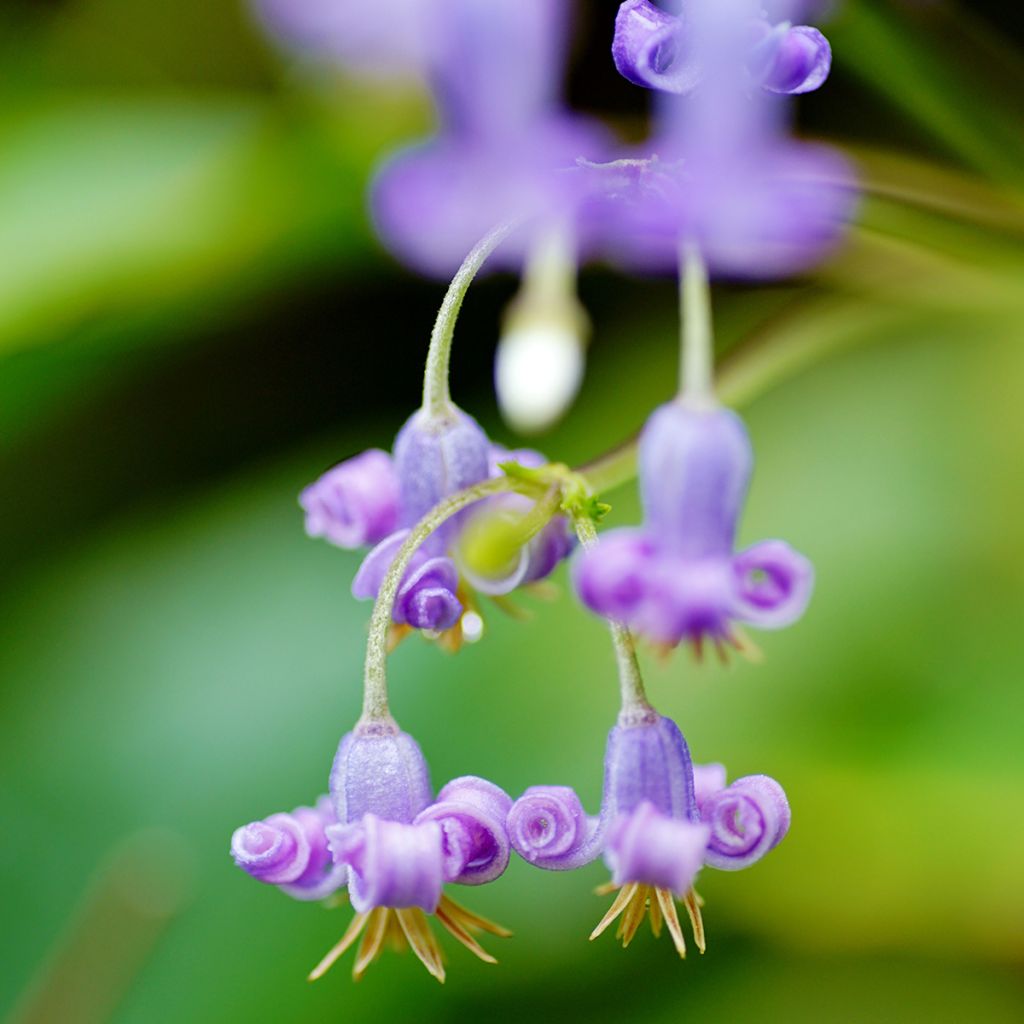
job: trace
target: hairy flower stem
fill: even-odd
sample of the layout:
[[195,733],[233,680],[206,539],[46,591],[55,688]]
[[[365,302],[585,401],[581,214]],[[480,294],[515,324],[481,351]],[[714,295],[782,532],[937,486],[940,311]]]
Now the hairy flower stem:
[[361,725],[390,722],[386,673],[387,641],[396,596],[403,577],[416,550],[436,528],[463,509],[485,498],[511,491],[527,492],[535,496],[536,489],[521,481],[506,477],[483,481],[448,497],[433,508],[413,529],[400,548],[383,579],[374,607],[370,625],[364,669],[364,699]]
[[451,415],[452,407],[449,385],[450,354],[455,326],[466,292],[481,266],[517,225],[518,221],[508,221],[497,226],[481,239],[468,255],[456,273],[447,291],[433,328],[425,368],[423,395],[423,407],[432,418],[443,419]]
[[[640,670],[632,634],[621,624],[610,622],[609,626],[619,674],[621,699],[619,724],[626,726],[636,724],[656,714],[647,697]],[[596,544],[599,539],[592,519],[584,515],[574,514],[572,518],[574,528],[582,546],[588,548]]]
[[680,374],[679,396],[689,405],[708,405],[714,403],[713,384],[713,372],[714,356],[709,285],[706,267],[697,247],[692,242],[683,242],[680,248],[679,263],[680,284],[679,288],[681,335]]

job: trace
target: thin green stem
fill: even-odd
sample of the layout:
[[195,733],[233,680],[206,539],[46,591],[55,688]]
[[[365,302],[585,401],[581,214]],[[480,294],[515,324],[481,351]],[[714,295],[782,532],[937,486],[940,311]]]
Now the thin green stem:
[[485,498],[510,491],[523,491],[527,486],[521,481],[506,476],[481,482],[446,498],[431,510],[412,530],[398,551],[386,573],[378,593],[371,620],[364,669],[364,700],[361,724],[390,723],[386,673],[388,638],[394,604],[401,581],[416,550],[436,528],[463,509]]
[[[655,712],[647,697],[631,633],[621,624],[610,622],[609,627],[616,658],[620,684],[621,704],[619,722],[624,725],[635,724],[647,719]],[[599,541],[593,521],[587,516],[573,515],[573,525],[581,544],[585,548],[591,547]]]
[[432,418],[442,419],[452,415],[452,405],[449,386],[450,355],[455,326],[466,292],[481,266],[517,225],[518,221],[509,221],[495,227],[477,243],[463,262],[449,286],[433,328],[425,368],[423,395],[423,407]]
[[714,357],[709,284],[705,263],[697,247],[688,241],[681,244],[679,261],[680,287],[681,354],[680,359],[680,396],[689,403],[705,405],[713,402],[713,369]]

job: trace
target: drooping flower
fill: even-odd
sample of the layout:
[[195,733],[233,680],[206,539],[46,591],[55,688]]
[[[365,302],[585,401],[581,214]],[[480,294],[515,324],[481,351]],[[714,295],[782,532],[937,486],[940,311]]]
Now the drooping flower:
[[565,108],[559,97],[567,47],[568,4],[563,0],[435,0],[431,9],[431,77],[441,125],[434,139],[395,155],[383,166],[375,182],[372,203],[377,228],[385,244],[409,264],[428,274],[447,274],[456,267],[475,242],[500,221],[523,220],[529,223],[503,246],[501,258],[517,262],[551,222],[564,222],[578,203],[579,178],[564,173],[579,157],[598,158],[607,150],[603,131]]
[[[304,490],[299,500],[306,512],[306,531],[312,536],[322,536],[339,547],[355,547],[368,542],[376,544],[360,565],[352,584],[353,595],[360,599],[374,599],[393,560],[416,523],[448,495],[502,473],[498,463],[510,460],[531,466],[543,465],[546,460],[539,453],[523,450],[511,453],[491,443],[474,419],[453,405],[449,415],[430,416],[420,409],[407,421],[396,438],[392,455],[373,449],[337,465]],[[400,586],[391,617],[397,626],[442,633],[458,629],[471,589],[496,597],[549,575],[573,548],[565,519],[557,516],[515,554],[514,566],[491,576],[456,563],[459,536],[474,511],[456,515],[436,529],[413,555]],[[532,507],[529,500],[515,494],[481,503],[489,510],[519,516]]]
[[426,762],[416,741],[390,721],[359,725],[341,740],[330,775],[330,798],[321,798],[316,809],[302,808],[290,815],[275,815],[237,830],[232,841],[232,854],[242,869],[300,899],[321,899],[346,884],[355,915],[344,935],[309,976],[317,979],[361,937],[352,974],[358,979],[379,954],[387,937],[400,946],[406,944],[440,982],[445,976],[440,949],[426,917],[433,914],[448,932],[485,962],[495,962],[474,937],[482,931],[505,937],[509,932],[457,904],[442,892],[444,884],[480,885],[500,877],[509,862],[510,851],[505,822],[512,801],[499,787],[481,778],[466,776],[450,781],[434,798]]
[[657,409],[649,419],[640,439],[639,478],[645,519],[642,527],[613,530],[603,534],[598,544],[582,553],[574,569],[577,592],[586,605],[603,616],[626,625],[660,645],[674,646],[686,639],[699,647],[706,637],[716,644],[737,643],[735,623],[745,623],[765,629],[781,628],[801,617],[814,584],[811,562],[780,540],[767,540],[735,553],[736,526],[745,500],[753,463],[749,439],[741,419],[734,412],[715,406],[702,409],[679,399]]
[[[612,52],[616,68],[628,80],[643,87],[676,94],[686,94],[699,85],[705,68],[715,55],[704,53],[695,43],[689,22],[691,2],[677,14],[670,14],[649,0],[625,0],[618,9]],[[818,89],[827,78],[831,65],[831,48],[826,38],[817,29],[784,21],[774,24],[757,8],[748,4],[745,12],[740,6],[735,9],[736,26],[743,29],[746,52],[746,63],[735,72],[749,76],[750,83],[775,93],[798,94]]]
[[[813,29],[759,21],[759,5],[740,0],[686,5],[679,19],[648,3],[630,1],[620,8],[614,58],[628,78],[659,91],[653,137],[643,149],[622,160],[581,167],[587,198],[577,223],[582,247],[628,266],[659,271],[675,267],[682,244],[695,246],[714,274],[744,278],[774,278],[805,270],[829,254],[842,238],[856,201],[856,178],[845,159],[829,147],[798,143],[790,139],[785,98],[774,93],[805,91],[823,80],[830,60],[827,42]],[[788,4],[775,3],[784,16]]]
[[692,884],[702,865],[731,870],[749,866],[779,843],[789,827],[789,808],[782,788],[766,776],[752,776],[725,786],[724,769],[719,765],[696,769],[701,791],[695,790],[695,772],[685,740],[675,722],[652,711],[644,715],[624,716],[609,734],[600,817],[588,817],[573,789],[560,786],[532,786],[513,805],[508,817],[509,838],[515,851],[535,866],[551,870],[573,870],[603,854],[613,880],[599,892],[618,892],[611,908],[591,934],[593,940],[621,915],[617,936],[628,946],[646,915],[656,936],[665,924],[681,957],[685,955],[685,943],[673,900],[682,900],[690,918],[696,943],[703,953],[705,943],[700,898]]

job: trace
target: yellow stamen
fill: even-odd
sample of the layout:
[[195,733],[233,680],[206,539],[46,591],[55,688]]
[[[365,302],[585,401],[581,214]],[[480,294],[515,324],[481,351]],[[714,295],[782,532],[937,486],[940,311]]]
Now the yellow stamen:
[[387,650],[390,655],[399,645],[412,631],[412,627],[406,624],[400,624],[392,623],[389,627],[387,637]]
[[503,595],[490,595],[492,601],[496,607],[512,619],[519,621],[529,621],[532,617],[531,612]]
[[659,904],[656,896],[653,892],[649,899],[649,910],[651,931],[655,938],[659,938],[662,930],[663,919]]
[[741,656],[755,665],[764,661],[764,654],[760,648],[740,626],[733,626],[733,633],[728,639]]
[[703,635],[699,634],[693,638],[691,647],[695,663],[698,665],[703,664],[704,656]]
[[388,919],[391,915],[387,908],[376,908],[369,914],[367,926],[362,938],[353,967],[353,977],[356,981],[360,980],[366,970],[379,954],[387,931]]
[[408,947],[405,937],[397,918],[393,913],[388,913],[386,917],[386,923],[385,940],[391,950],[395,952],[404,953]]
[[356,914],[340,940],[325,956],[313,970],[308,977],[308,981],[314,981],[323,976],[340,956],[352,945],[359,936],[366,924],[369,914]]
[[630,883],[621,888],[612,905],[599,923],[592,932],[590,936],[591,942],[604,932],[607,928],[623,911],[635,893],[638,887],[638,883]]
[[637,890],[626,909],[621,920],[620,931],[623,947],[628,947],[646,914],[650,887],[641,885]]
[[479,945],[477,941],[455,920],[447,914],[443,907],[439,906],[435,912],[438,919],[448,932],[481,960],[488,963],[496,964],[497,960]]
[[728,651],[722,639],[715,635],[712,639],[716,654],[721,665],[725,666],[729,666],[729,656]]
[[532,582],[528,584],[523,588],[533,596],[541,600],[550,601],[556,600],[561,595],[560,587],[555,583],[546,579]]
[[666,924],[676,949],[682,959],[686,957],[686,946],[678,918],[672,895],[668,890],[659,888],[655,890],[658,902]]
[[594,890],[595,895],[601,896],[605,896],[617,891],[619,887],[614,882],[610,881],[597,886]]
[[402,908],[395,911],[402,930],[414,953],[432,976],[442,983],[446,979],[441,957],[441,953],[436,941],[428,926],[423,912],[418,908]]
[[692,887],[686,894],[683,900],[691,922],[695,942],[701,954],[704,954],[706,948],[705,937],[701,908],[703,901]]
[[444,894],[441,899],[440,906],[450,918],[457,921],[468,930],[484,931],[500,937],[510,937],[512,932],[500,925],[466,908]]
[[461,649],[463,645],[463,635],[461,619],[449,629],[433,635],[433,637],[438,646],[447,653],[454,654],[458,653]]
[[[615,919],[622,915],[616,930],[616,938],[621,939],[624,947],[630,944],[645,916],[649,914],[651,931],[657,939],[666,925],[681,959],[686,957],[686,945],[676,908],[673,893],[667,890],[633,882],[619,889],[613,904],[590,936],[591,941],[604,932]],[[700,952],[705,953],[705,932],[700,908],[705,902],[692,887],[681,899],[686,909],[692,926],[695,942]],[[612,882],[598,887],[595,891],[598,895],[607,895],[617,888]]]

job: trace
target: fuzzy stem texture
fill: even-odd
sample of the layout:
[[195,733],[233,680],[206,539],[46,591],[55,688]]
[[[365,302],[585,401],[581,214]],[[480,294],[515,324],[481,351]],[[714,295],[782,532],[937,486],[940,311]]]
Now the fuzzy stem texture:
[[456,273],[447,291],[433,328],[425,368],[423,395],[423,407],[433,419],[442,419],[452,416],[452,404],[449,386],[450,355],[455,326],[466,292],[481,266],[517,225],[513,220],[497,226],[481,239],[468,255]]
[[680,398],[688,404],[704,406],[714,404],[713,381],[714,354],[709,284],[706,267],[698,249],[691,243],[682,243],[679,262],[680,284],[679,290],[681,334],[680,377]]
[[[619,674],[621,699],[619,722],[623,725],[631,725],[650,718],[656,714],[647,697],[640,670],[632,635],[627,628],[612,621],[609,625]],[[577,514],[572,517],[573,525],[581,544],[585,548],[590,548],[598,542],[598,535],[592,519],[584,515]]]

